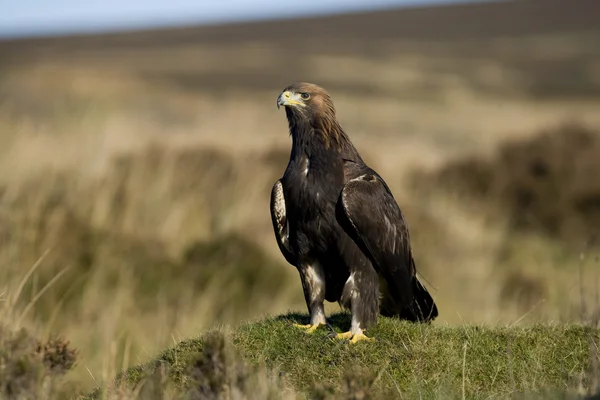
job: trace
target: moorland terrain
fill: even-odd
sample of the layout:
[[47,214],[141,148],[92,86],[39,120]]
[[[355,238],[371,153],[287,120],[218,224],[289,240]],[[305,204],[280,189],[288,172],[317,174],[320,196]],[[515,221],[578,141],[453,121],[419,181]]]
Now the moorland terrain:
[[[150,369],[161,383],[148,388],[168,398],[162,385],[194,382],[197,399],[221,388],[290,397],[313,389],[323,396],[332,389],[356,396],[368,385],[409,396],[426,393],[470,398],[497,397],[544,388],[584,392],[598,388],[598,362],[600,179],[600,3],[593,0],[531,0],[420,8],[324,17],[107,34],[0,41],[0,349],[0,381],[0,393],[49,393],[39,380],[60,375],[60,395],[83,393],[112,382],[118,372],[159,359],[172,370]],[[326,331],[309,338],[287,326],[305,307],[297,272],[285,262],[275,245],[268,208],[269,189],[286,167],[290,144],[284,112],[277,111],[275,100],[281,89],[297,79],[317,83],[329,90],[336,104],[338,118],[366,160],[387,180],[408,220],[418,269],[439,306],[440,316],[431,327],[416,327],[384,319],[375,332],[385,344],[355,350],[328,340]],[[344,378],[347,365],[357,365],[372,374]],[[28,375],[16,367],[25,359],[38,366]],[[140,367],[134,367],[123,382],[138,383]],[[238,356],[252,367],[266,365],[256,373],[239,366]],[[127,398],[134,394],[124,389],[110,393]],[[200,340],[208,329],[222,333]],[[330,304],[327,312],[339,312],[338,304]],[[331,387],[310,389],[315,381]]]

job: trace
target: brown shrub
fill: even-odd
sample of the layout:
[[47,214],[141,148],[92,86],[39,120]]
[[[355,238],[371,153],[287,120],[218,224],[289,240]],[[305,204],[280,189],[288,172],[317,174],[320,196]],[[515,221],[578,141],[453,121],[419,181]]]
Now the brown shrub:
[[441,188],[467,200],[474,200],[487,204],[503,218],[508,218],[511,227],[518,230],[536,232],[573,243],[592,242],[599,232],[600,223],[600,171],[600,133],[578,124],[568,123],[552,129],[542,131],[530,140],[509,142],[501,146],[495,155],[490,159],[474,157],[452,162],[430,175],[417,174],[413,182],[422,188],[427,187]]
[[39,343],[37,351],[43,355],[43,361],[46,368],[55,373],[63,373],[69,370],[74,366],[77,356],[77,350],[69,347],[70,343],[69,341],[61,338],[54,338],[45,343]]
[[69,342],[61,339],[54,339],[47,342],[41,342],[34,338],[24,329],[14,332],[0,326],[0,398],[36,399],[49,398],[51,393],[55,393],[59,389],[57,385],[61,376],[73,367],[77,356],[77,351],[69,347]]

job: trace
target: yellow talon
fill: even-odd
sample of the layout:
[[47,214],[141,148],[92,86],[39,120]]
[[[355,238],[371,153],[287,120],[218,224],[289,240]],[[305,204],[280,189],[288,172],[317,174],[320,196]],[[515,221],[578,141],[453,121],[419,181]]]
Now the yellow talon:
[[294,323],[293,325],[296,327],[303,329],[306,329],[306,333],[310,334],[314,332],[320,325],[325,325],[319,323],[314,325],[310,324],[304,325]]
[[354,344],[362,340],[370,341],[374,341],[376,339],[368,337],[362,333],[360,333],[355,335],[354,335],[350,341],[351,344]]
[[347,331],[349,332],[339,333],[336,336],[337,339],[349,339],[353,336],[351,331]]
[[336,336],[337,339],[351,339],[350,343],[354,344],[362,340],[370,341],[374,341],[376,339],[368,337],[362,333],[355,334],[353,335],[351,331],[350,331],[342,333],[338,333]]
[[309,324],[305,325],[294,323],[293,326],[304,329],[307,329],[311,327],[313,325]]

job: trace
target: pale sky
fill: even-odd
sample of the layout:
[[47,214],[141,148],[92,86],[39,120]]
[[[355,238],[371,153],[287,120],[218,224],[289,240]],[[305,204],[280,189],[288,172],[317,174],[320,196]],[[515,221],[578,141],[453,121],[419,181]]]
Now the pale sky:
[[300,15],[311,15],[404,6],[449,3],[459,2],[454,0],[94,0],[0,0],[0,37],[11,37],[79,32],[94,32],[138,28],[222,22],[241,20],[264,19]]

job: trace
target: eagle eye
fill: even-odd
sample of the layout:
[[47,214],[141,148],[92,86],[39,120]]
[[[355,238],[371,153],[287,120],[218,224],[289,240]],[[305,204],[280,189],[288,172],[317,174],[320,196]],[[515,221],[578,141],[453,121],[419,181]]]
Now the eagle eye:
[[301,98],[304,100],[308,100],[310,98],[310,94],[306,93],[301,93]]

